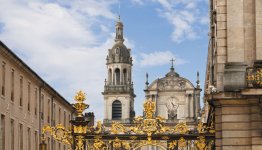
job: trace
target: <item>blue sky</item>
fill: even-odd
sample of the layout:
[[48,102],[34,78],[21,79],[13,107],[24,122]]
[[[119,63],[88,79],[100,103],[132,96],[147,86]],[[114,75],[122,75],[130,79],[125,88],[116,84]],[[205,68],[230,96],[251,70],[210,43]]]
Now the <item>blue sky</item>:
[[[84,90],[87,94],[88,99],[87,101],[90,105],[89,111],[94,111],[97,119],[103,119],[103,98],[102,94],[106,72],[105,60],[108,49],[112,47],[114,38],[115,22],[117,18],[119,10],[119,0],[77,0],[73,1],[59,0],[0,0],[0,39],[45,80],[67,99],[71,102],[76,91],[80,89]],[[142,110],[142,104],[144,100],[145,74],[149,72],[149,82],[162,77],[168,72],[171,64],[170,59],[176,58],[175,70],[182,76],[190,80],[195,86],[196,76],[196,72],[199,71],[202,89],[203,87],[207,55],[208,37],[208,0],[120,0],[120,11],[121,19],[124,24],[124,30],[125,42],[128,47],[132,49],[131,53],[134,59],[133,72],[133,78],[136,96],[135,103],[136,114],[141,114]]]

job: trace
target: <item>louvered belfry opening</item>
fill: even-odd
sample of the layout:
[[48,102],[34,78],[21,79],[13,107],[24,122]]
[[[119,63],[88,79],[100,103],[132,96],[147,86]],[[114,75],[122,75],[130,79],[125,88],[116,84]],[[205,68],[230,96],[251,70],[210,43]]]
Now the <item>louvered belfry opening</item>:
[[112,119],[115,120],[121,120],[122,116],[122,105],[120,101],[119,100],[115,100],[112,105]]

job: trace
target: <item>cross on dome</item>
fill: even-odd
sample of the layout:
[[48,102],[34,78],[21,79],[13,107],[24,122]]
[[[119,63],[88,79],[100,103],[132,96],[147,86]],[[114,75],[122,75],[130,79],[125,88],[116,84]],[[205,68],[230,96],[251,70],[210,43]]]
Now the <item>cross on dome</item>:
[[171,64],[171,69],[174,69],[174,63],[176,60],[172,58],[170,61],[171,61],[172,65]]

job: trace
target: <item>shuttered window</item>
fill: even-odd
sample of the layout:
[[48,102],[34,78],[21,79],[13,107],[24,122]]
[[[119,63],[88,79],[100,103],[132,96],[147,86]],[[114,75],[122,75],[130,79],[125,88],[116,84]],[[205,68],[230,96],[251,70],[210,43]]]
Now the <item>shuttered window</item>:
[[122,105],[120,101],[119,100],[115,100],[112,105],[112,119],[115,120],[121,120],[122,116]]

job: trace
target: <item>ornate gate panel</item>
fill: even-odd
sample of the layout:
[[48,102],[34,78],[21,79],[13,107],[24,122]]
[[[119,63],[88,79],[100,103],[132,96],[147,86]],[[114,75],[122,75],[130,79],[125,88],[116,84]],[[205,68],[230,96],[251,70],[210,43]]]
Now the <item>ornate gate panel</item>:
[[178,123],[176,126],[167,126],[164,119],[160,116],[154,117],[155,109],[155,102],[149,99],[144,104],[144,112],[145,116],[139,116],[134,119],[133,124],[129,125],[128,126],[117,122],[113,122],[110,127],[106,127],[99,121],[96,126],[88,126],[88,120],[82,116],[83,111],[89,106],[84,103],[85,95],[81,90],[75,97],[77,103],[73,105],[77,113],[77,117],[71,121],[72,126],[71,130],[66,130],[61,124],[54,127],[47,126],[43,128],[43,139],[42,145],[45,145],[45,134],[50,133],[55,139],[71,146],[73,150],[109,150],[113,149],[120,150],[138,150],[145,146],[154,146],[159,149],[182,150],[199,150],[214,149],[214,130],[213,123],[211,127],[207,127],[200,121],[196,129],[189,129],[185,122]]

